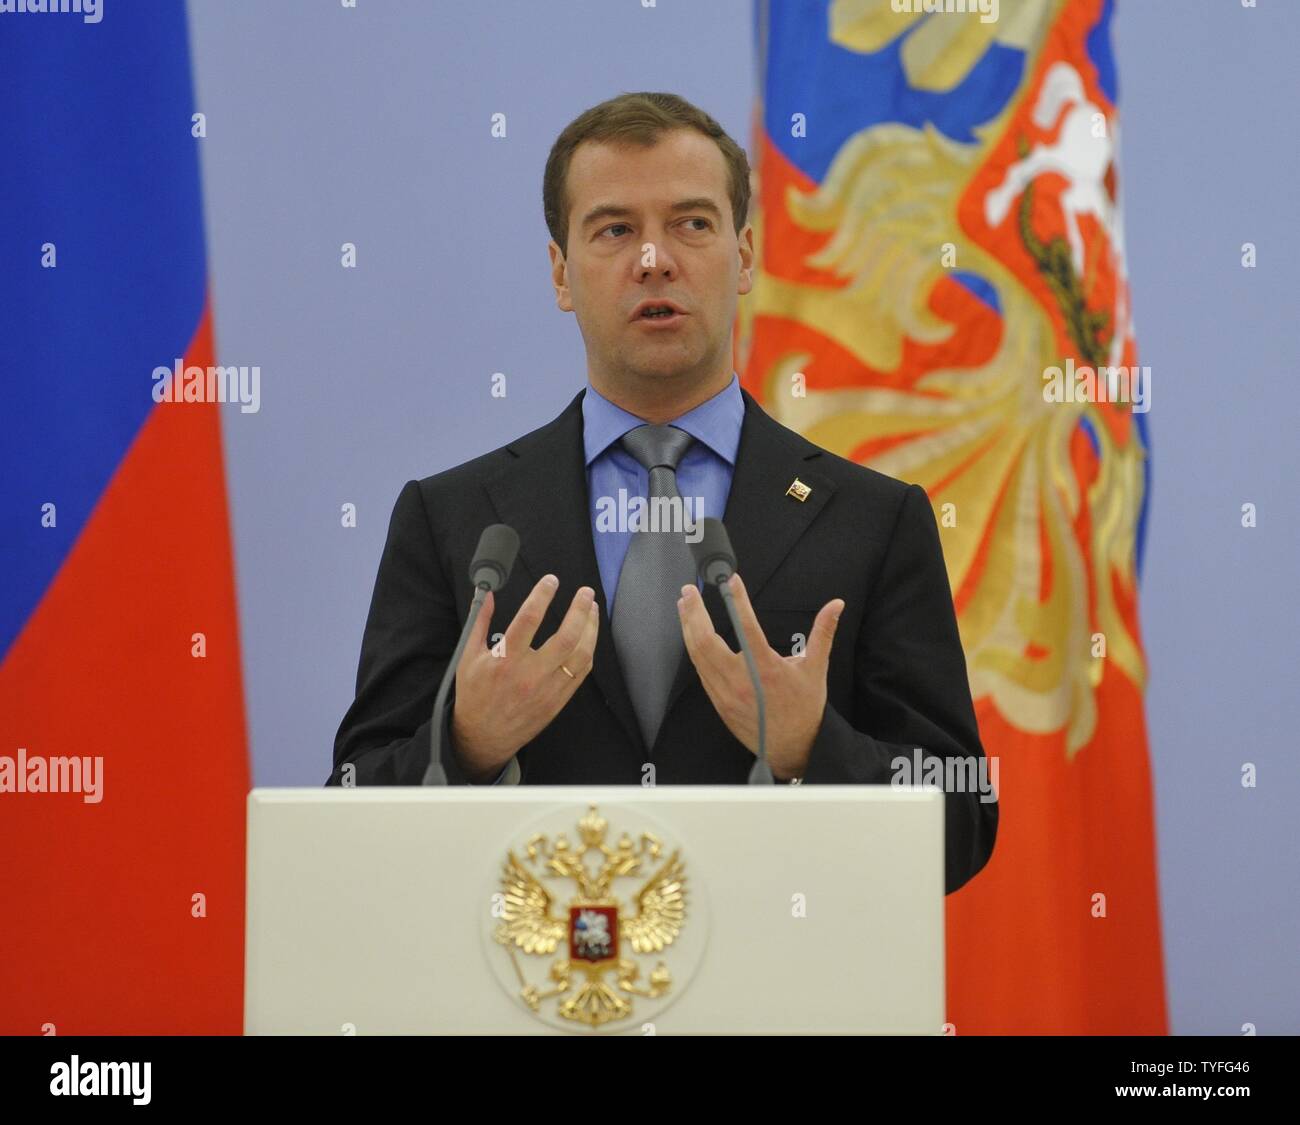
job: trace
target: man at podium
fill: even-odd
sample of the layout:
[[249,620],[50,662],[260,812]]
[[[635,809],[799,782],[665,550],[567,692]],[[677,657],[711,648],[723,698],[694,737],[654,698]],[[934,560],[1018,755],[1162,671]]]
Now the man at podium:
[[576,317],[586,348],[587,383],[555,420],[495,451],[402,488],[393,511],[362,641],[356,695],[338,730],[329,785],[417,785],[430,764],[430,711],[475,593],[468,580],[472,551],[483,527],[504,522],[521,536],[512,581],[487,597],[457,668],[443,727],[441,764],[452,784],[744,784],[758,749],[755,695],[721,596],[696,574],[689,541],[704,516],[722,518],[738,563],[731,590],[765,690],[768,761],[777,784],[908,784],[945,779],[946,891],[958,889],[989,861],[999,813],[979,735],[937,526],[926,491],[834,455],[775,421],[740,385],[732,364],[737,298],[751,289],[754,254],[746,154],[709,116],[674,94],[623,94],[581,114],[557,138],[545,167],[543,199],[556,304]]

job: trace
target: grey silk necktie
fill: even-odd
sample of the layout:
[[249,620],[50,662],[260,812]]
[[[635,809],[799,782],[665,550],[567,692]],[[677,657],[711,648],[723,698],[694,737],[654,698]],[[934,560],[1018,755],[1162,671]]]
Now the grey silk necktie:
[[[682,586],[694,582],[696,569],[680,517],[685,515],[676,484],[676,465],[694,439],[688,433],[667,425],[644,425],[627,432],[621,445],[649,471],[649,491],[645,520],[632,535],[618,580],[611,622],[612,636],[647,749],[652,748],[662,721],[668,697],[684,647],[676,605]],[[656,498],[670,498],[658,507],[666,518],[659,520],[659,530],[650,530]]]

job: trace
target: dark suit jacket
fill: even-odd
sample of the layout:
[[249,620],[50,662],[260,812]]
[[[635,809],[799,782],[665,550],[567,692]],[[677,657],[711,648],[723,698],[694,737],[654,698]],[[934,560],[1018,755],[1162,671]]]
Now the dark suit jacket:
[[[618,662],[593,545],[579,393],[556,420],[494,452],[402,488],[394,508],[362,641],[356,696],[337,733],[330,785],[342,784],[342,766],[353,763],[355,784],[419,785],[429,760],[431,706],[473,597],[467,570],[482,528],[500,521],[518,530],[522,545],[511,579],[496,595],[490,634],[504,631],[535,582],[549,570],[561,583],[533,644],[539,646],[554,633],[580,584],[594,589],[602,616],[593,670],[555,720],[518,753],[522,784],[642,784],[644,763],[654,763],[655,784],[744,784],[755,757],[724,727],[684,653],[654,748],[645,747]],[[889,783],[894,756],[983,756],[936,521],[925,491],[831,454],[775,421],[745,392],[745,415],[724,522],[759,621],[774,649],[789,655],[794,633],[808,636],[817,609],[836,596],[845,599],[828,669],[828,700],[803,783]],[[946,801],[946,890],[955,891],[985,865],[994,845],[999,810],[975,793],[947,792]],[[718,591],[707,587],[704,598],[715,628],[734,651],[739,647]],[[442,760],[451,784],[466,784],[447,735],[449,717],[444,725]],[[812,489],[804,503],[785,494],[796,476]]]

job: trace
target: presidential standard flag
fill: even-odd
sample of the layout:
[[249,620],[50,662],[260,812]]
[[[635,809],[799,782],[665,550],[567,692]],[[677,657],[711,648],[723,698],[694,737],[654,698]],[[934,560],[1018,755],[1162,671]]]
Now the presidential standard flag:
[[754,218],[759,258],[755,290],[742,300],[737,363],[747,389],[779,420],[842,456],[926,487],[939,522],[983,743],[994,764],[1001,810],[997,844],[990,865],[948,900],[948,1029],[956,1033],[1166,1033],[1152,794],[1143,705],[1146,670],[1137,615],[1137,582],[1150,477],[1146,417],[1152,401],[1149,370],[1137,367],[1118,181],[1119,127],[1111,0],[1016,0],[933,3],[916,0],[759,1],[755,13],[760,69]]

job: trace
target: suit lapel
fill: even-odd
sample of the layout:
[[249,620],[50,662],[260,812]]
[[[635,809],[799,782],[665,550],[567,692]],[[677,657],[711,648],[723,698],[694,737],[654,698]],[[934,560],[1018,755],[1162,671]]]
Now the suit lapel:
[[486,484],[499,519],[519,532],[521,543],[518,566],[525,570],[524,587],[531,588],[546,572],[575,577],[577,585],[556,593],[565,611],[578,585],[591,586],[602,614],[591,676],[627,734],[642,762],[648,755],[618,661],[592,536],[591,511],[584,455],[582,401],[585,390],[579,393],[556,420],[509,446],[518,459]]
[[[751,602],[755,601],[762,589],[834,492],[835,482],[811,468],[821,449],[792,435],[775,421],[742,389],[745,411],[732,482],[723,521]],[[706,586],[703,599],[716,632],[730,645],[736,645],[736,635],[719,592]],[[687,685],[699,679],[688,654],[684,653],[668,698],[665,719]],[[803,503],[786,494],[796,477],[812,488]]]

